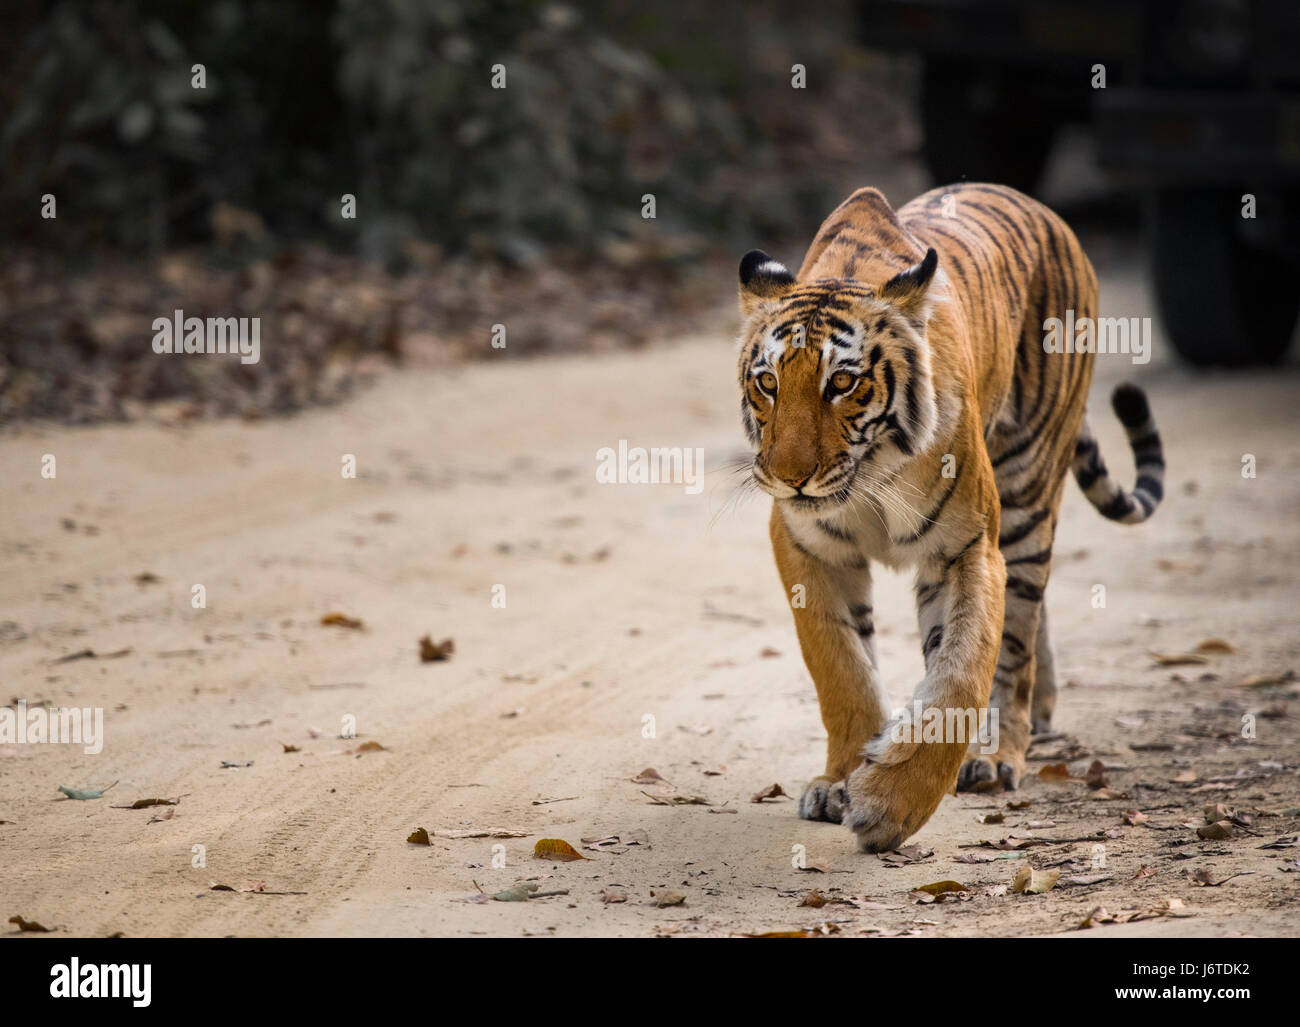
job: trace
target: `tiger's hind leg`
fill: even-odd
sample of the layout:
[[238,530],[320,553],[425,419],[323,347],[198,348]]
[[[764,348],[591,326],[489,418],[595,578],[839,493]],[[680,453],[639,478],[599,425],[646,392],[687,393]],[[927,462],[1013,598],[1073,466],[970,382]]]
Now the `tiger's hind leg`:
[[1032,731],[1034,735],[1049,733],[1056,700],[1056,687],[1053,651],[1049,632],[1045,605],[1040,611],[1035,654],[1035,675],[1033,689],[1031,713]]

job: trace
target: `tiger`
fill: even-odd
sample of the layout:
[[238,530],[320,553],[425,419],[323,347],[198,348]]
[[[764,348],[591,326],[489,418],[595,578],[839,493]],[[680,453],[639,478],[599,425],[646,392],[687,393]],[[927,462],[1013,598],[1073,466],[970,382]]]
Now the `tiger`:
[[[1031,734],[1050,729],[1056,698],[1053,651],[1043,601],[1067,471],[1102,516],[1131,525],[1147,521],[1163,497],[1164,458],[1146,396],[1136,385],[1119,384],[1110,399],[1132,449],[1138,478],[1132,491],[1114,482],[1084,412],[1094,364],[1093,345],[1045,345],[1048,319],[1092,325],[1098,312],[1098,277],[1071,228],[1048,207],[1006,186],[975,182],[934,188],[895,211],[877,188],[860,188],[833,210],[815,235],[797,275],[761,250],[749,251],[739,263],[741,423],[753,450],[752,481],[773,497],[768,534],[827,735],[826,770],[802,789],[798,816],[844,824],[865,852],[893,850],[926,823],[946,793],[1015,790],[1022,781]],[[871,563],[915,571],[914,593],[925,672],[910,708],[938,712],[951,727],[936,740],[903,722],[909,708],[890,713],[875,651]]]

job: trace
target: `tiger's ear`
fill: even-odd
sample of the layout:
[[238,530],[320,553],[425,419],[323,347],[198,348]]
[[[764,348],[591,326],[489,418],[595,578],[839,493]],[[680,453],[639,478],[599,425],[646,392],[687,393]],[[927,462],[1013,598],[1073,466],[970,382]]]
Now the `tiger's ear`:
[[925,299],[937,265],[938,255],[934,248],[929,248],[921,261],[896,275],[885,283],[880,289],[879,296],[915,320],[924,321]]
[[796,283],[794,277],[786,267],[760,250],[752,250],[743,257],[739,269],[740,290],[739,295],[742,315],[748,317],[762,302],[780,298]]

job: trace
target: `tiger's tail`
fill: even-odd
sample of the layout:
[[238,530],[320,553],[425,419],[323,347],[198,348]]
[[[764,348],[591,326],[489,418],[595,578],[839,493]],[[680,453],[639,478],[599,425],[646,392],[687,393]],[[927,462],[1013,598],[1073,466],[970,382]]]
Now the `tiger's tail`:
[[1076,445],[1072,467],[1078,485],[1095,508],[1107,518],[1129,524],[1141,523],[1150,517],[1162,499],[1165,464],[1160,441],[1144,391],[1126,382],[1116,387],[1112,395],[1112,407],[1125,429],[1135,459],[1137,478],[1133,491],[1125,491],[1110,475],[1101,456],[1099,446],[1085,418]]

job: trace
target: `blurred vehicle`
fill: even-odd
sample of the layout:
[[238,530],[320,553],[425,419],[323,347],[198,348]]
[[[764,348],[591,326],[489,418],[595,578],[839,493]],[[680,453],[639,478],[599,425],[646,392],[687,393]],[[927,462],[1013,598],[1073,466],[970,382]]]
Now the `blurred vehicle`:
[[1277,362],[1285,354],[1300,312],[1300,4],[1294,0],[859,0],[860,39],[874,49],[917,53],[922,60],[921,117],[925,137],[924,160],[937,183],[964,179],[1000,181],[1032,193],[1044,169],[1056,133],[1066,123],[1086,124],[1096,133],[1098,160],[1117,187],[1140,190],[1146,205],[1146,246],[1162,321],[1177,351],[1193,365],[1243,365]]

